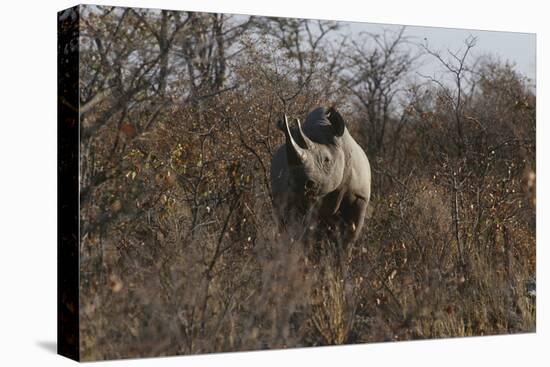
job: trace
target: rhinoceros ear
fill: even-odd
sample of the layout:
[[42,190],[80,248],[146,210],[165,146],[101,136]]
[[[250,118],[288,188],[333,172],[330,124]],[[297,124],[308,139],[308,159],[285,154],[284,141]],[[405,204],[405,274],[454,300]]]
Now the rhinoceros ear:
[[328,111],[327,112],[327,117],[332,126],[333,131],[335,135],[339,137],[343,135],[346,127],[345,122],[343,118],[340,114],[334,107],[330,107]]

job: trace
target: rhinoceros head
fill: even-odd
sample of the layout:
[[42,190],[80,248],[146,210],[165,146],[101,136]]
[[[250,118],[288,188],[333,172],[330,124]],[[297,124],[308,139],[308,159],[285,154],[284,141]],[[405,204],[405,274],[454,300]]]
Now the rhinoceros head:
[[278,126],[284,132],[286,139],[286,149],[289,171],[289,182],[290,190],[311,199],[319,198],[335,190],[341,185],[344,175],[346,162],[344,145],[342,138],[346,128],[345,123],[341,115],[333,108],[327,109],[319,108],[309,113],[304,127],[307,135],[297,119],[297,128],[291,128],[286,114]]

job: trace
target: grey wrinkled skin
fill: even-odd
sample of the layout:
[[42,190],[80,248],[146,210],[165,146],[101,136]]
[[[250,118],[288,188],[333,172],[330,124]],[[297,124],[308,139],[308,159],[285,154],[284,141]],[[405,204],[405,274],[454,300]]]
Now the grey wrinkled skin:
[[303,234],[313,229],[322,229],[345,246],[356,241],[362,230],[370,197],[371,173],[369,162],[364,151],[356,142],[350,134],[341,115],[333,108],[327,109],[320,107],[309,113],[301,128],[299,120],[296,127],[291,127],[286,115],[279,125],[286,138],[285,143],[278,148],[272,159],[271,174],[273,204],[282,224],[287,228],[291,226],[298,229],[294,234],[301,232]]

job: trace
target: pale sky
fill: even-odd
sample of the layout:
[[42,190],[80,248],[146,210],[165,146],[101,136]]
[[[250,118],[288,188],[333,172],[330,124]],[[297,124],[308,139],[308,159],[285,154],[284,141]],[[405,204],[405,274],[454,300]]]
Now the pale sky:
[[[535,82],[536,72],[536,35],[531,33],[521,33],[494,31],[471,30],[447,28],[407,26],[405,33],[413,42],[422,43],[426,38],[431,48],[445,52],[448,48],[455,52],[460,48],[464,49],[464,41],[469,35],[477,37],[477,43],[470,53],[474,57],[489,54],[503,62],[508,61],[516,65],[516,70]],[[349,25],[349,29],[354,35],[364,31],[375,33],[380,33],[385,29],[400,29],[401,26],[380,24],[348,22],[341,23]],[[438,66],[436,62],[431,62],[427,57],[422,60],[428,63],[421,68],[421,72],[433,74]]]

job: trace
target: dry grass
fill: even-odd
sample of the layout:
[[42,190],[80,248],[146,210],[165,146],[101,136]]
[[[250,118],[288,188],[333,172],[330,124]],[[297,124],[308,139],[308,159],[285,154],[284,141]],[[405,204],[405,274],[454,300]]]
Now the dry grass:
[[[535,302],[525,294],[525,281],[535,274],[535,99],[530,89],[510,67],[494,65],[478,69],[479,87],[468,96],[459,115],[465,139],[459,143],[455,134],[456,115],[437,87],[432,87],[407,103],[405,124],[398,116],[390,115],[385,138],[375,144],[365,131],[371,120],[344,88],[333,88],[339,81],[337,75],[330,79],[325,68],[330,59],[316,59],[308,86],[297,85],[296,61],[278,72],[272,67],[273,44],[256,42],[243,51],[241,62],[227,65],[239,86],[195,100],[186,97],[190,82],[178,73],[167,81],[174,84],[166,95],[151,90],[135,96],[129,109],[118,110],[97,129],[94,124],[112,110],[113,100],[102,101],[82,118],[83,127],[93,132],[81,140],[81,345],[81,357],[86,360],[206,353],[322,345],[531,332],[535,330]],[[310,243],[293,242],[277,229],[270,194],[269,170],[271,155],[283,139],[273,123],[282,111],[279,91],[291,96],[285,107],[288,115],[301,117],[314,106],[339,103],[352,133],[366,150],[378,152],[369,157],[373,168],[373,194],[364,233],[354,246],[348,259],[337,262],[333,243],[327,240]],[[92,49],[82,54],[82,82],[84,86],[101,67]],[[154,41],[145,28],[139,28],[131,47]],[[117,38],[112,50],[123,53],[126,41]],[[140,20],[129,12],[122,29]],[[101,19],[105,22],[116,13],[109,13]]]

